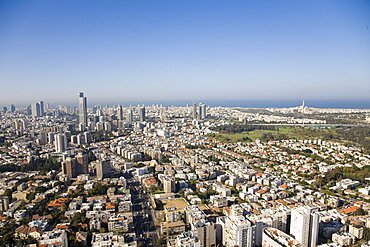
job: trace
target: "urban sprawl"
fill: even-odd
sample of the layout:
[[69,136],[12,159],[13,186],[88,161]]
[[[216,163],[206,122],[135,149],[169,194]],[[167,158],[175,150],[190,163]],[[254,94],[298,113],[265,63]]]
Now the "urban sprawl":
[[303,247],[370,246],[370,152],[366,142],[370,142],[369,119],[370,110],[352,109],[327,109],[307,107],[304,103],[297,107],[256,109],[236,107],[210,107],[203,103],[191,103],[186,106],[141,105],[137,106],[88,106],[87,97],[80,92],[77,107],[61,106],[56,107],[40,101],[25,107],[3,107],[0,116],[0,246],[88,246],[97,247],[120,246],[235,247],[269,246]]

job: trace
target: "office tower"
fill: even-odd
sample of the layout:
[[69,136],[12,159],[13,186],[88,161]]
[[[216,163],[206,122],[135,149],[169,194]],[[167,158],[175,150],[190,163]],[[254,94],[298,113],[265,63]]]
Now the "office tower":
[[13,113],[14,113],[16,109],[15,105],[12,104],[10,107],[10,111]]
[[145,107],[143,106],[139,108],[139,112],[140,122],[145,122],[146,118]]
[[269,227],[267,227],[263,229],[262,242],[262,247],[299,247],[300,245],[299,241],[296,240],[292,237],[282,231],[275,228]]
[[8,109],[5,105],[3,108],[3,113],[5,114],[8,110]]
[[117,120],[124,120],[123,111],[122,107],[120,104],[117,109]]
[[214,223],[206,221],[205,219],[201,219],[192,224],[192,230],[197,237],[200,241],[200,246],[203,247],[212,247],[216,246],[216,226]]
[[38,111],[40,111],[40,115],[41,117],[44,116],[44,103],[45,102],[41,101],[39,103],[40,110]]
[[196,119],[197,117],[197,105],[194,103],[193,102],[192,109],[192,113],[193,119]]
[[83,126],[87,127],[87,99],[88,98],[84,97],[84,93],[80,92],[79,95],[79,123],[85,125]]
[[302,247],[312,247],[316,246],[318,238],[319,228],[319,216],[316,209],[308,206],[303,206],[305,207],[296,208],[292,210],[291,215],[291,222],[290,233],[294,238],[300,242]]
[[57,135],[56,133],[55,140],[55,148],[56,152],[62,153],[66,151],[67,149],[67,139],[65,134],[63,133],[58,133]]
[[132,124],[133,120],[133,112],[131,108],[128,110],[127,111],[127,120],[126,121],[130,124]]
[[32,116],[35,117],[40,117],[41,115],[40,105],[37,101],[36,103],[32,104]]
[[198,117],[202,120],[206,119],[206,105],[204,103],[200,103],[199,106],[199,113],[200,117]]
[[103,159],[105,160],[98,161],[96,164],[96,173],[97,179],[101,179],[100,180],[107,177],[111,174],[111,167],[110,160],[108,159]]
[[165,178],[164,176],[163,182],[164,192],[166,193],[170,193],[175,192],[176,188],[175,187],[175,181],[173,177],[166,176]]

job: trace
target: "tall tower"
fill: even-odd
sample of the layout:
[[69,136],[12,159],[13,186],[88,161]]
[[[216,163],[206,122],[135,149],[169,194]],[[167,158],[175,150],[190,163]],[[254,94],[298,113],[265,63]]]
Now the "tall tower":
[[117,119],[120,120],[124,120],[123,115],[123,110],[121,105],[119,105],[117,109]]
[[194,103],[193,102],[192,109],[192,113],[193,119],[196,119],[197,117],[197,105]]
[[145,122],[146,118],[145,111],[145,107],[143,106],[139,108],[139,112],[140,122]]
[[85,128],[87,125],[87,99],[88,98],[84,97],[84,93],[80,92],[79,95],[79,122],[80,124],[84,124]]
[[127,110],[127,117],[126,121],[130,124],[132,124],[133,120],[133,112],[131,108]]
[[44,102],[42,101],[39,102],[40,111],[40,115],[41,117],[44,116],[44,109],[45,111],[44,106]]
[[40,109],[40,105],[37,101],[37,103],[32,104],[32,116],[35,117],[40,117],[41,115]]
[[199,106],[198,119],[203,120],[206,118],[206,105],[204,103],[200,103]]

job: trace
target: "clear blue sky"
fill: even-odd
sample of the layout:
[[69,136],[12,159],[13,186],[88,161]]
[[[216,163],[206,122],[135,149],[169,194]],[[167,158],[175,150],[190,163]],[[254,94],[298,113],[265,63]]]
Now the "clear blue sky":
[[175,0],[163,1],[117,0],[107,1],[97,0],[75,1],[37,0],[33,1],[1,0],[0,8],[0,103],[25,103],[40,99],[51,102],[66,102],[75,101],[79,91],[84,91],[91,101],[109,101],[199,99],[207,100],[224,99],[370,99],[370,1],[339,1],[325,0],[313,1],[285,0],[260,1]]

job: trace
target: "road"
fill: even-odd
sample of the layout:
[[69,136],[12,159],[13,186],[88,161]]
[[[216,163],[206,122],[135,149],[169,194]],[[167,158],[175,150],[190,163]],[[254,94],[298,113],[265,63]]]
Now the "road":
[[149,196],[144,190],[143,185],[138,181],[131,177],[127,179],[127,187],[130,189],[131,193],[133,217],[135,231],[137,238],[138,246],[142,245],[145,246],[157,246],[158,235],[153,221],[153,217],[154,211],[152,208]]

